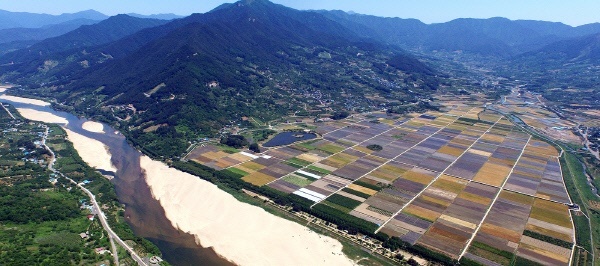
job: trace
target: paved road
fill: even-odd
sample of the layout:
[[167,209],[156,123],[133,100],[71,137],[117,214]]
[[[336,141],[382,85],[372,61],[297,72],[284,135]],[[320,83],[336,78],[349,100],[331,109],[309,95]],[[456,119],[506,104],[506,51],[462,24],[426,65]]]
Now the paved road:
[[[81,183],[77,183],[73,180],[67,177],[66,178],[70,181],[75,184],[81,189],[89,196],[92,203],[95,209],[97,210],[98,214],[97,216],[105,230],[107,231],[111,240],[116,242],[125,249],[138,264],[139,265],[147,265],[140,256],[117,235],[110,227],[108,223],[104,214],[95,198],[95,195],[88,190],[87,188],[83,187]],[[116,247],[114,252],[116,258]]]
[[138,264],[138,265],[149,266],[148,264],[144,262],[142,258],[128,245],[111,229],[101,208],[99,203],[95,200],[95,195],[81,184],[74,181],[73,179],[69,178],[53,168],[56,158],[54,153],[46,144],[46,140],[48,133],[49,128],[47,128],[43,138],[42,143],[45,148],[51,153],[51,163],[49,163],[48,168],[52,171],[74,184],[86,193],[89,197],[92,203],[95,210],[97,211],[98,215],[97,215],[105,231],[109,232],[108,233],[111,244],[111,250],[113,257],[115,261],[115,265],[119,265],[118,254],[115,242],[124,248]]
[[10,117],[14,120],[16,119],[13,115],[4,105],[5,104],[0,103],[1,106],[2,104],[2,108],[8,113]]

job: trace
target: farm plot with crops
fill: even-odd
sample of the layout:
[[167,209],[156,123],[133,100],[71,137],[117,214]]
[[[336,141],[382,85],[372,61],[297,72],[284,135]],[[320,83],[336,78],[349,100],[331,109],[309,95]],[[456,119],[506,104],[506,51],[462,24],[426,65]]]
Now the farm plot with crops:
[[515,262],[568,265],[573,243],[573,227],[566,203],[570,203],[562,178],[557,151],[547,143],[535,139],[502,116],[479,107],[454,104],[439,111],[393,118],[384,113],[358,115],[349,120],[314,123],[320,138],[268,149],[261,154],[243,154],[235,156],[214,147],[192,152],[195,161],[218,170],[225,169],[241,176],[242,180],[258,186],[266,186],[284,193],[293,194],[313,202],[313,208],[326,209],[377,226],[377,231],[410,244],[422,247],[453,259],[492,265],[509,265]]

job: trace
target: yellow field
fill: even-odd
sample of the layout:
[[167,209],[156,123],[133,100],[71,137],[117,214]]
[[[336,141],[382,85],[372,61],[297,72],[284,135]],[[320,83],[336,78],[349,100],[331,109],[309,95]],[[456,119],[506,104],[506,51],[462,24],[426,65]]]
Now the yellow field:
[[367,188],[359,185],[354,184],[350,184],[349,186],[348,184],[348,188],[370,195],[373,195],[377,193],[377,191],[372,189]]
[[499,197],[505,199],[522,204],[527,205],[531,205],[533,202],[534,198],[530,196],[525,195],[504,190],[503,190],[500,195]]
[[305,153],[298,155],[296,158],[304,160],[313,163],[322,160],[323,158],[319,156],[312,154],[306,153]]
[[481,227],[480,231],[500,238],[503,239],[517,243],[519,242],[521,237],[521,233],[505,228],[490,224],[486,223],[484,223]]
[[342,153],[331,156],[326,160],[319,162],[333,167],[340,168],[358,159],[358,157]]
[[473,180],[479,182],[490,185],[495,186],[501,186],[504,181],[510,172],[512,168],[501,165],[497,165],[489,162],[486,162],[476,175]]
[[571,235],[555,231],[556,230],[551,230],[545,227],[542,227],[534,225],[530,223],[526,225],[526,230],[534,231],[535,232],[555,238],[570,242],[572,241],[572,239]]
[[526,151],[530,151],[534,154],[552,156],[558,156],[558,151],[552,146],[544,142],[533,140],[532,139],[527,147],[526,146]]
[[229,155],[229,154],[222,151],[219,151],[215,152],[207,152],[201,155],[208,158],[212,160],[214,160],[225,157],[225,156]]
[[545,242],[525,236],[523,238],[520,244],[520,248],[528,249],[529,250],[542,255],[545,257],[551,258],[560,261],[564,263],[568,263],[571,254],[571,250],[564,248]]
[[505,138],[501,136],[493,134],[491,134],[487,133],[489,134],[484,134],[481,139],[490,141],[495,142],[501,143]]
[[412,215],[423,219],[428,221],[433,222],[442,214],[440,213],[411,204],[402,211],[404,213]]
[[354,149],[364,153],[369,154],[373,153],[374,151],[369,149],[364,146],[357,146],[352,149]]
[[492,153],[484,151],[472,148],[467,151],[470,153],[480,155],[486,157],[490,157]]
[[234,165],[237,163],[227,161],[222,159],[218,159],[215,161],[215,165],[221,168],[226,168]]
[[253,171],[257,171],[261,170],[265,168],[265,166],[254,162],[247,162],[240,165],[240,166]]
[[426,185],[430,183],[434,178],[434,177],[429,175],[424,171],[426,170],[416,169],[412,169],[402,175],[402,178],[408,180]]
[[236,153],[234,154],[230,154],[228,157],[232,159],[236,160],[240,162],[243,162],[251,160],[252,158],[248,156],[244,155],[240,153]]
[[468,181],[450,176],[444,174],[444,175],[440,176],[432,185],[432,187],[438,188],[443,190],[457,194],[461,192],[466,186],[468,183]]
[[466,192],[461,192],[458,197],[463,199],[478,203],[484,205],[488,205],[491,203],[492,199],[480,196],[472,193]]
[[534,202],[530,217],[546,222],[568,228],[572,228],[572,224],[570,220],[568,206],[560,203],[556,203],[544,200],[539,199],[535,199]]
[[242,177],[242,180],[255,185],[258,186],[262,186],[272,181],[277,180],[273,177],[259,172],[254,172],[249,175]]
[[455,224],[468,228],[475,229],[477,226],[477,224],[471,223],[463,220],[459,218],[454,217],[447,215],[443,215],[438,218]]
[[454,156],[458,157],[459,156],[464,152],[464,149],[454,148],[456,147],[442,146],[444,147],[440,148],[437,152]]

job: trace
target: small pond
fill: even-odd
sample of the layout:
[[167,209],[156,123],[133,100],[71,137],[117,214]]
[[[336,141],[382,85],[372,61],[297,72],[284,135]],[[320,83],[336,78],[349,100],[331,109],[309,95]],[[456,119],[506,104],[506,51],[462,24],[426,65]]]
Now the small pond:
[[278,134],[270,140],[263,145],[261,146],[266,147],[273,147],[287,145],[291,144],[298,141],[308,140],[313,139],[317,137],[317,135],[313,133],[295,132],[283,132]]

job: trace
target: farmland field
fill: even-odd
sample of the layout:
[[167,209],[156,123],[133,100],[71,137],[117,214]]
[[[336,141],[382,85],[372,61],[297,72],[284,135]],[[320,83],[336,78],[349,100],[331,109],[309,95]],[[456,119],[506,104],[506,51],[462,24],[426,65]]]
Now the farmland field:
[[[269,149],[260,154],[245,152],[230,154],[210,145],[194,150],[188,158],[218,170],[227,169],[240,175],[244,181],[302,197],[314,202],[314,206],[327,207],[374,224],[378,227],[377,231],[411,244],[423,247],[455,260],[465,259],[477,263],[493,265],[509,265],[517,261],[526,261],[549,265],[569,265],[574,241],[574,229],[567,203],[571,203],[563,182],[557,150],[552,146],[531,136],[500,114],[487,110],[476,103],[469,105],[453,103],[445,106],[438,112],[391,117],[383,113],[372,113],[368,116],[355,115],[352,121],[320,122],[314,124],[317,139]],[[374,145],[383,149],[368,149]]]

